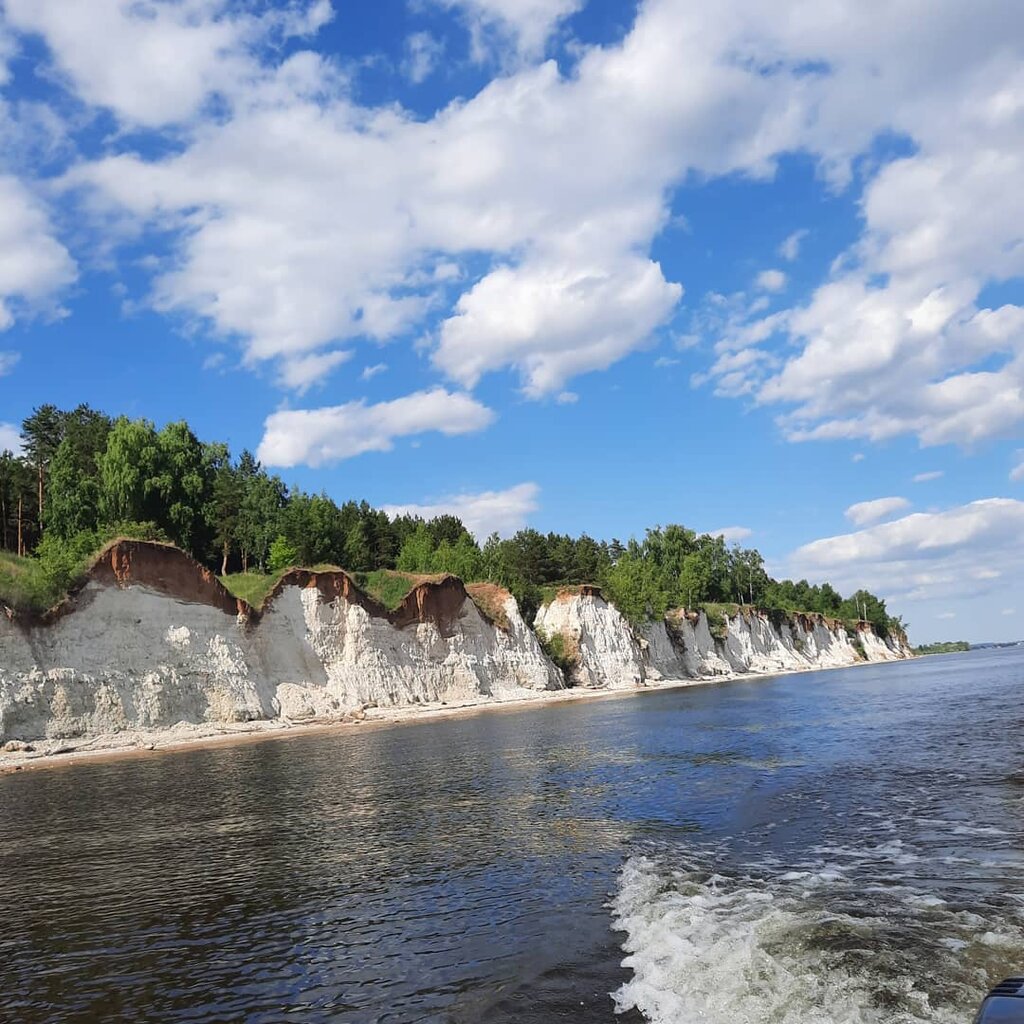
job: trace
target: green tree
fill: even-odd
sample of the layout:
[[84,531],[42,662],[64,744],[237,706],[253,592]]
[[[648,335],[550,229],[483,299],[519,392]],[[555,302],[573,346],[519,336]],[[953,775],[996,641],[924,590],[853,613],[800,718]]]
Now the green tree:
[[231,553],[237,545],[244,485],[241,473],[231,464],[226,445],[221,452],[208,451],[208,456],[214,464],[212,491],[210,499],[206,506],[214,545],[220,553],[221,560],[220,575],[227,574]]
[[608,596],[620,611],[633,622],[640,622],[652,617],[659,618],[665,614],[671,602],[670,595],[666,590],[658,567],[652,559],[644,557],[643,547],[635,541],[630,541],[622,555],[608,570],[604,583]]
[[247,452],[243,452],[239,465],[239,473],[243,491],[239,513],[237,532],[243,571],[248,571],[251,560],[262,568],[266,566],[271,544],[281,531],[283,511],[288,503],[287,491],[280,478],[268,476],[256,462],[254,470],[246,464]]
[[741,602],[745,600],[752,605],[760,602],[765,593],[769,579],[765,571],[762,557],[757,550],[736,548],[732,553],[733,579],[732,590]]
[[105,527],[126,521],[164,521],[158,493],[152,484],[160,469],[161,451],[156,431],[152,423],[146,420],[130,420],[122,416],[113,425],[109,433],[106,447],[98,462],[101,488],[99,506],[101,522]]
[[433,519],[427,524],[436,545],[439,545],[446,540],[453,545],[457,543],[462,534],[466,532],[464,525],[458,517],[450,514],[444,514]]
[[585,533],[576,541],[569,581],[575,583],[594,583],[601,579],[608,565],[607,554],[598,543]]
[[270,544],[268,560],[268,567],[271,572],[279,572],[296,565],[298,561],[298,551],[285,536],[280,535]]
[[481,578],[483,560],[478,546],[469,534],[464,532],[453,546],[445,539],[434,553],[431,562],[432,571],[439,573],[450,573],[465,581],[472,581]]
[[403,545],[397,559],[396,566],[400,571],[412,573],[423,573],[431,571],[435,547],[433,536],[425,523],[420,522],[413,533],[408,536]]
[[38,529],[40,536],[44,527],[45,513],[45,487],[48,469],[52,459],[63,438],[65,414],[52,404],[46,404],[33,410],[32,414],[23,420],[21,431],[23,442],[24,458],[35,468],[37,487],[36,505]]
[[3,548],[20,555],[25,554],[29,544],[30,530],[36,531],[38,519],[36,507],[36,472],[24,459],[16,457],[9,449],[0,454],[0,532]]
[[227,460],[227,448],[221,444],[202,444],[184,421],[168,423],[157,435],[158,452],[157,471],[147,484],[158,503],[159,514],[156,518],[166,529],[173,542],[187,551],[201,554],[209,538],[207,505],[212,492],[213,480],[221,463]]
[[100,524],[101,483],[99,461],[106,448],[111,426],[109,417],[82,404],[64,418],[63,437],[50,462],[46,490],[45,529],[66,540],[83,531],[97,531]]
[[358,520],[348,531],[345,544],[345,567],[354,572],[364,572],[372,570],[374,561],[372,547],[366,523],[362,520]]
[[709,566],[700,553],[694,551],[684,557],[678,579],[677,589],[678,603],[687,608],[694,608],[709,599],[709,590],[711,576]]

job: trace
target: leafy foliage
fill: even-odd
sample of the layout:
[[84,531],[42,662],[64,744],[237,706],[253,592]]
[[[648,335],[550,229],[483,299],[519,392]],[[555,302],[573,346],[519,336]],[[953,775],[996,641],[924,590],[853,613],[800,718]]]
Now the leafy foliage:
[[566,638],[560,634],[549,636],[538,632],[538,639],[542,649],[547,656],[562,673],[565,680],[569,681],[578,664],[579,656],[578,652]]
[[776,615],[797,611],[819,613],[854,622],[867,618],[882,635],[904,624],[888,615],[884,602],[864,590],[844,599],[831,585],[770,579],[759,553],[674,524],[647,530],[642,539],[605,541],[526,529],[504,539],[494,534],[481,547],[457,517],[445,514],[429,521],[405,514],[394,519],[364,501],[339,504],[325,494],[309,494],[268,473],[248,450],[234,460],[226,444],[202,442],[183,420],[159,428],[145,419],[111,418],[84,405],[67,412],[47,404],[23,422],[24,454],[0,453],[0,551],[11,552],[0,574],[0,599],[40,607],[72,583],[95,548],[117,533],[169,540],[221,575],[236,594],[257,605],[283,570],[293,565],[341,564],[391,607],[403,598],[409,586],[407,574],[451,573],[467,581],[491,582],[512,592],[529,622],[546,593],[564,586],[595,584],[633,622],[660,616],[672,607],[705,608],[717,624],[721,604],[754,604]]

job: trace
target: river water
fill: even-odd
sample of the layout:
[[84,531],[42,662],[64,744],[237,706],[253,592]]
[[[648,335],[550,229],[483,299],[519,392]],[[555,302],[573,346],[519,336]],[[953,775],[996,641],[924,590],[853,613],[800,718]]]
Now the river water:
[[5,776],[0,786],[0,1020],[30,1024],[96,1021],[223,1022],[671,1022],[675,1024],[900,1024],[967,1021],[985,987],[1024,964],[1024,650],[1006,650],[496,712],[364,732],[354,730]]

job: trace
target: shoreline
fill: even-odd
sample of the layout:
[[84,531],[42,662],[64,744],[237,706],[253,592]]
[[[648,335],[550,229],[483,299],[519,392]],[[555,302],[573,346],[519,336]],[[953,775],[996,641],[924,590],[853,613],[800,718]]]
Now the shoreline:
[[457,704],[406,705],[366,709],[364,718],[344,717],[329,721],[260,720],[234,725],[223,723],[182,723],[158,729],[136,729],[79,740],[51,740],[29,741],[32,751],[0,751],[0,776],[38,770],[96,764],[228,746],[345,732],[356,733],[453,718],[462,718],[501,710],[514,711],[552,704],[623,697],[659,691],[773,678],[897,663],[887,661],[863,662],[847,665],[803,668],[769,673],[735,673],[710,677],[659,680],[633,687],[617,689],[571,687],[561,690],[538,691],[522,698],[496,700],[485,697]]

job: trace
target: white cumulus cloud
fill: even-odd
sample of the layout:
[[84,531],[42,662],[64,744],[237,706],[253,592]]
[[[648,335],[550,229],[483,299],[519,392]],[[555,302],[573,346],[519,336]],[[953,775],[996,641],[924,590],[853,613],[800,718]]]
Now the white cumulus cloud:
[[727,543],[740,542],[748,538],[753,534],[753,530],[749,528],[741,526],[731,526],[707,531],[712,536],[721,536]]
[[826,538],[804,545],[790,556],[788,570],[795,577],[829,579],[843,591],[865,586],[887,597],[903,600],[964,599],[1016,586],[1024,567],[1024,502],[1003,498],[987,498],[938,512],[916,513],[845,535]]
[[332,16],[329,0],[292,4],[259,17],[241,10],[230,12],[223,0],[87,0],[4,0],[9,25],[21,31],[40,35],[46,41],[55,66],[84,102],[108,108],[125,121],[153,127],[190,118],[211,94],[231,95],[246,89],[260,74],[249,48],[270,38],[313,33]]
[[940,470],[922,472],[914,475],[913,480],[914,483],[921,483],[933,481],[942,478],[944,475],[944,471]]
[[804,239],[810,232],[806,229],[800,229],[790,234],[780,245],[778,249],[778,254],[784,259],[790,262],[796,260],[799,255],[800,249]]
[[470,32],[474,59],[484,60],[510,38],[525,57],[535,57],[541,54],[550,35],[559,22],[583,7],[586,0],[433,0],[437,5],[460,12],[465,19]]
[[280,375],[280,381],[283,386],[303,394],[314,384],[323,382],[333,369],[350,359],[354,353],[348,350],[338,350],[330,352],[313,353],[288,359],[283,362]]
[[495,532],[502,536],[509,536],[525,526],[530,515],[537,510],[540,489],[536,483],[525,482],[503,490],[454,495],[426,503],[384,506],[384,511],[391,517],[407,514],[429,519],[446,514],[456,515],[480,542]]
[[757,275],[756,282],[756,287],[760,290],[773,293],[781,291],[784,289],[787,283],[787,276],[783,271],[776,269],[767,269],[762,271]]
[[406,55],[402,65],[403,72],[412,83],[419,84],[426,80],[434,71],[443,57],[445,48],[443,40],[438,39],[428,32],[422,31],[409,35],[405,42]]
[[582,372],[606,368],[638,346],[667,317],[680,297],[681,287],[666,282],[658,265],[646,259],[626,258],[611,265],[586,266],[576,261],[545,260],[515,268],[503,267],[490,273],[459,299],[455,314],[442,325],[440,342],[433,359],[451,377],[472,388],[484,373],[510,365],[519,369],[527,395],[536,397],[558,391],[567,380]]
[[0,422],[0,452],[6,451],[10,451],[17,455],[21,453],[22,449],[22,440],[20,429],[13,424]]
[[[51,308],[56,295],[76,279],[77,271],[74,262],[63,245],[56,239],[46,210],[23,183],[14,177],[0,175],[0,331],[8,328],[14,323],[17,310],[25,309]],[[13,364],[8,359],[3,368],[9,370]]]
[[438,432],[450,436],[481,431],[494,421],[494,412],[468,395],[435,388],[372,405],[358,400],[337,406],[305,410],[285,410],[270,414],[265,423],[264,434],[258,450],[258,458],[268,466],[289,467],[301,464],[316,466],[341,461],[369,451],[391,451],[396,439],[431,432]]
[[907,498],[892,496],[856,503],[847,508],[843,514],[856,525],[865,525],[893,515],[911,506]]

